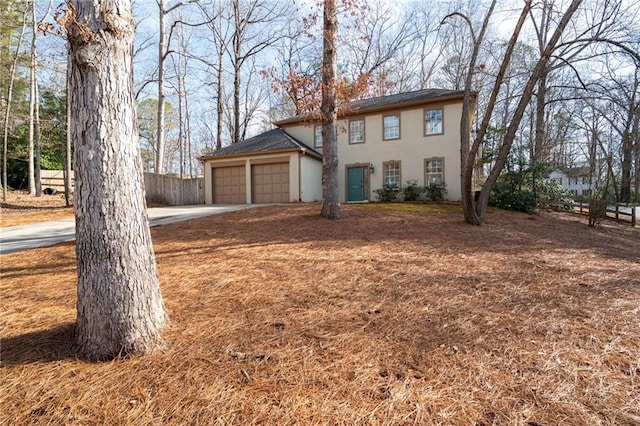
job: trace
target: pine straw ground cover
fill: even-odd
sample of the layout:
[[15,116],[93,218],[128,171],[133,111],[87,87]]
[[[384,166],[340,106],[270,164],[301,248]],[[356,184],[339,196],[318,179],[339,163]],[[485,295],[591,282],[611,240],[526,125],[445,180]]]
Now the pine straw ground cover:
[[43,195],[39,197],[31,196],[25,191],[15,191],[9,190],[7,193],[7,201],[5,202],[0,200],[0,227],[17,225],[69,218],[74,216],[73,207],[66,207],[65,197],[63,193],[51,195]]
[[547,213],[536,216],[500,211],[492,213],[488,227],[464,226],[459,212],[400,211],[346,205],[344,221],[321,220],[318,205],[292,205],[256,208],[152,229],[164,298],[172,322],[165,331],[166,348],[156,354],[95,364],[75,359],[69,349],[75,302],[75,264],[73,243],[2,256],[1,311],[2,360],[0,390],[2,424],[150,425],[155,424],[288,424],[599,425],[640,425],[640,235],[637,229],[613,225],[593,231],[578,217]]

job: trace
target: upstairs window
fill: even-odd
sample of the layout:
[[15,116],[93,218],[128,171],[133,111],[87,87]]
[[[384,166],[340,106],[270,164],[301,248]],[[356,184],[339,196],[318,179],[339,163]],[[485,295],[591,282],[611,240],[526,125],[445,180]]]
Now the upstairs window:
[[317,149],[318,148],[323,146],[322,129],[322,126],[318,125],[319,126],[315,126],[314,133],[314,145]]
[[433,158],[429,159],[425,159],[425,186],[429,186],[435,184],[439,185],[444,183],[444,158]]
[[383,139],[385,140],[400,139],[400,115],[389,115],[383,117]]
[[389,161],[383,163],[383,183],[386,185],[393,186],[400,189],[401,177],[401,165],[400,161]]
[[443,109],[433,109],[431,110],[425,110],[424,114],[425,116],[425,135],[434,135],[443,133]]
[[364,119],[359,119],[357,120],[353,120],[349,122],[349,144],[365,143],[365,123]]

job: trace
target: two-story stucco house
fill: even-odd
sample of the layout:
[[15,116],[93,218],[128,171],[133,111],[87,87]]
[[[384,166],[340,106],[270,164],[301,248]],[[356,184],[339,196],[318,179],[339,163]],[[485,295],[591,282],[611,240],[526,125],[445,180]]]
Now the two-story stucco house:
[[[419,184],[442,183],[446,184],[448,200],[460,200],[460,125],[463,91],[427,89],[354,102],[347,112],[338,117],[339,198],[344,202],[361,202],[376,199],[373,191],[387,184],[401,186],[409,180],[416,180]],[[273,123],[278,128],[199,158],[205,165],[205,203],[263,203],[305,201],[317,201],[321,199],[322,136],[319,123],[310,122],[306,116],[297,116]]]

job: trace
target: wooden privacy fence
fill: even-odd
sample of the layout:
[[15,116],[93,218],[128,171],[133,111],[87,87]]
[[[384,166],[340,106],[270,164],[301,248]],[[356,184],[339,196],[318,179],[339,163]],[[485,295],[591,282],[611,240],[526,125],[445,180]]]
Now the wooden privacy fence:
[[[616,204],[614,205],[608,205],[606,209],[606,217],[615,219],[619,221],[630,222],[634,227],[638,224],[637,217],[639,206],[630,206],[622,204]],[[589,212],[589,203],[578,202],[572,205],[576,209],[578,209],[581,214]]]
[[145,173],[144,176],[146,195],[146,200],[148,204],[155,203],[172,206],[204,204],[204,178],[183,178],[149,173]]
[[[41,185],[43,190],[47,188],[52,188],[60,192],[65,192],[64,177],[64,170],[41,170],[40,172],[41,180],[40,178]],[[73,193],[73,182],[74,176],[73,171],[71,171],[71,190]]]

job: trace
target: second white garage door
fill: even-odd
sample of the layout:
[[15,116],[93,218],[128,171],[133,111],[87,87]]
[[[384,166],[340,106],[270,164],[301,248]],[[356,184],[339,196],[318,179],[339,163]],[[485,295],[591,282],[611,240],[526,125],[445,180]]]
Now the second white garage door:
[[289,163],[274,163],[270,164],[262,164],[252,165],[252,202],[257,204],[276,203],[286,203],[290,202],[289,191]]

